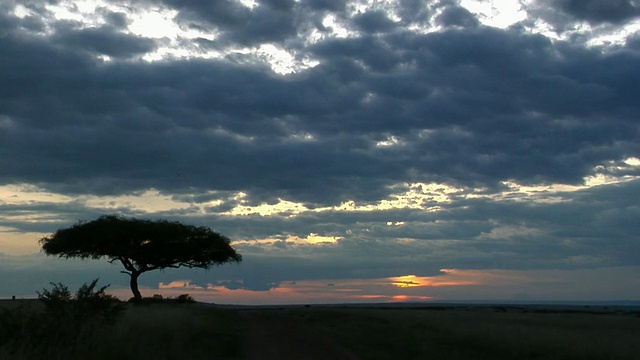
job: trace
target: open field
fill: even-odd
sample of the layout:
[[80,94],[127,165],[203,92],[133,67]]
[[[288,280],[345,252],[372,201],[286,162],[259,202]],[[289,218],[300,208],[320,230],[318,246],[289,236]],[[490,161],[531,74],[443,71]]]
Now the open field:
[[[210,305],[198,304],[151,304],[136,306],[128,305],[123,317],[111,325],[103,324],[98,328],[82,328],[71,343],[63,341],[59,345],[48,342],[44,339],[32,339],[28,330],[22,330],[18,344],[12,349],[0,346],[0,359],[92,359],[99,360],[116,359],[121,360],[136,359],[140,360],[151,359],[237,359],[242,357],[243,332],[242,323],[238,313],[219,309]],[[34,300],[25,305],[32,311],[38,311],[38,302]],[[16,307],[15,302],[0,302],[0,307]],[[39,344],[47,344],[45,349],[38,348]],[[0,329],[0,340],[2,333],[5,329]]]
[[640,353],[640,318],[637,312],[585,308],[581,309],[513,307],[443,307],[417,308],[375,308],[296,310],[287,310],[287,316],[292,316],[309,325],[321,329],[364,359],[595,359],[637,359]]
[[[151,304],[140,306],[129,306],[124,315],[115,324],[83,333],[69,346],[41,349],[42,358],[53,359],[223,359],[286,358],[308,359],[336,358],[331,354],[339,354],[342,359],[611,359],[637,359],[640,352],[640,313],[637,309],[593,307],[459,306],[399,307],[315,307],[287,307],[227,309],[205,304]],[[31,359],[32,348],[15,346],[12,353],[6,346],[0,349],[0,359]],[[0,308],[16,307],[18,301],[1,301]],[[26,344],[47,343],[36,339],[21,339]],[[288,354],[284,358],[267,354]],[[33,300],[31,311],[38,311]]]

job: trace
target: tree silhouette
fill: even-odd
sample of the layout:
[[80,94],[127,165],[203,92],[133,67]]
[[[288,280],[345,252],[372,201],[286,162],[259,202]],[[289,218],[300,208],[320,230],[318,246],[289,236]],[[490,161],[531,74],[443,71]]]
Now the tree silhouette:
[[112,215],[106,215],[89,222],[81,221],[71,227],[58,230],[53,234],[39,240],[46,255],[55,255],[65,258],[99,259],[104,257],[108,258],[110,263],[118,260],[126,270],[121,272],[129,275],[131,290],[136,301],[142,298],[138,285],[138,278],[142,273],[159,269],[184,267],[207,269],[214,265],[219,265],[229,262],[240,262],[242,258],[232,247],[228,238],[213,231],[207,227],[199,227],[166,220],[145,220]]

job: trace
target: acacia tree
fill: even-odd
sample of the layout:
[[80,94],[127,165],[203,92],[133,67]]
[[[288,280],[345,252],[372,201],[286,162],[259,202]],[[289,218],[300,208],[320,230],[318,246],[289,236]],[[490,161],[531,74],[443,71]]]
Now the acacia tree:
[[105,257],[112,263],[118,260],[126,270],[121,272],[130,275],[130,286],[135,300],[139,301],[142,297],[138,287],[138,278],[142,273],[159,269],[184,267],[208,269],[213,266],[231,262],[240,262],[242,258],[232,247],[228,238],[213,231],[207,227],[199,227],[166,220],[145,220],[112,215],[106,215],[92,221],[82,221],[68,228],[61,229],[39,241],[46,255],[55,255],[65,258],[99,259]]

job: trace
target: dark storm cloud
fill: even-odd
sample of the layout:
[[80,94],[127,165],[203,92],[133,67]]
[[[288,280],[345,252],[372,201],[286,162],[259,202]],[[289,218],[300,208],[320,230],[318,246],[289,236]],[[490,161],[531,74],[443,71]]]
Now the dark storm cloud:
[[106,21],[106,23],[113,27],[118,29],[122,29],[126,28],[129,23],[129,21],[125,13],[107,11],[103,11],[104,13],[104,18]]
[[160,0],[156,1],[146,1],[150,3],[161,3],[166,4],[169,8],[174,8],[180,12],[179,17],[186,19],[196,19],[205,21],[222,27],[234,28],[246,23],[250,16],[250,9],[238,2],[233,0],[217,1],[213,2],[204,0],[190,0],[186,1],[168,0],[163,1]]
[[[83,49],[127,57],[151,45],[145,38],[121,44],[113,30],[108,28],[85,31],[58,31],[55,44],[31,37],[3,39],[3,81],[14,85],[4,89],[2,99],[3,114],[10,120],[5,141],[4,178],[48,184],[60,191],[111,193],[153,187],[163,190],[186,188],[233,190],[251,189],[251,196],[261,201],[279,197],[317,204],[328,204],[353,198],[368,201],[384,196],[385,186],[402,181],[446,181],[491,186],[506,178],[525,182],[552,181],[577,183],[602,161],[627,157],[638,152],[638,132],[633,120],[639,113],[633,94],[639,55],[634,51],[600,52],[512,30],[479,29],[425,34],[398,32],[382,36],[327,40],[307,49],[321,64],[294,76],[276,76],[263,67],[230,63],[223,60],[181,60],[153,63],[99,63],[84,53],[62,49]],[[395,135],[402,142],[388,149],[375,144]],[[299,134],[312,134],[314,141],[295,141]],[[89,41],[98,35],[106,42]]]
[[318,10],[324,10],[336,12],[341,12],[345,10],[346,5],[347,1],[345,0],[306,0],[302,2],[304,2],[307,7],[308,5],[311,9]]
[[[537,21],[541,19],[552,25],[553,29],[560,34],[565,32],[572,33],[571,38],[573,41],[582,42],[587,41],[590,37],[592,31],[596,31],[604,29],[615,29],[632,21],[640,16],[640,3],[636,0],[588,0],[584,1],[572,0],[540,0],[532,4],[527,10],[530,16],[527,20],[523,21],[524,24]],[[585,22],[594,27],[589,33],[576,32],[579,27],[576,23]]]
[[466,9],[462,7],[456,6],[449,6],[444,9],[440,15],[436,19],[437,23],[443,26],[477,27],[480,23],[476,17]]
[[[143,4],[162,4],[179,12],[175,19],[183,26],[213,32],[221,32],[217,42],[224,44],[239,44],[245,46],[252,46],[270,42],[296,42],[296,36],[305,33],[314,28],[320,31],[326,30],[322,24],[323,17],[330,13],[342,20],[348,20],[354,28],[369,33],[378,33],[393,30],[397,25],[381,10],[374,10],[355,15],[349,20],[346,11],[349,6],[347,1],[342,0],[320,1],[262,0],[256,2],[257,6],[250,8],[237,1],[231,0],[214,2],[197,0],[180,1],[174,0],[145,0]],[[429,22],[430,8],[449,5],[449,1],[440,2],[419,0],[404,0],[392,5],[405,25],[418,23],[425,24]],[[122,0],[110,0],[115,3],[122,3]]]
[[354,23],[358,29],[367,33],[372,33],[387,32],[395,28],[395,24],[392,20],[388,18],[386,12],[382,11],[369,11],[356,15],[353,19]]
[[[430,15],[433,13],[430,5],[436,3],[435,1],[423,0],[398,0],[396,9],[395,9],[402,20],[405,24],[428,24]],[[443,1],[443,3],[448,3],[447,1]]]
[[191,0],[187,1],[165,0],[150,1],[147,3],[160,3],[179,11],[176,19],[182,26],[213,31],[223,32],[219,40],[224,43],[228,42],[251,46],[266,42],[273,42],[282,41],[297,34],[294,23],[295,17],[293,12],[294,2],[290,0],[267,0],[259,1],[257,7],[251,9],[237,1],[209,1]]
[[51,39],[68,49],[93,52],[117,58],[127,58],[138,55],[142,55],[155,50],[156,46],[153,40],[123,34],[117,31],[115,27],[107,26],[98,28],[82,29],[78,29],[73,26],[68,26],[57,29],[56,35]]
[[607,22],[610,23],[621,23],[640,16],[640,3],[636,0],[553,0],[552,4],[559,9],[567,14],[580,20],[584,20],[595,24]]

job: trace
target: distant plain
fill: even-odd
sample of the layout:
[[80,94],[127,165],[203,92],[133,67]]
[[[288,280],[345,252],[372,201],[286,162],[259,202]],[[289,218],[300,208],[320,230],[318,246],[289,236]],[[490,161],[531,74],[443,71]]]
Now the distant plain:
[[[637,359],[640,352],[640,308],[628,306],[492,305],[429,305],[305,306],[229,307],[198,303],[194,304],[164,304],[128,305],[125,315],[114,324],[82,335],[73,345],[58,348],[51,346],[37,355],[51,359],[230,359],[244,359],[251,344],[246,342],[247,314],[257,314],[269,320],[265,326],[284,322],[294,324],[330,339],[362,359],[581,359]],[[34,358],[30,344],[38,343],[40,339],[29,339],[26,332],[22,337],[23,344],[0,347],[0,359],[17,359]],[[37,300],[2,300],[0,307],[12,312],[17,308],[38,310]],[[286,343],[287,333],[277,334]],[[290,343],[282,346],[304,346]],[[0,332],[9,330],[0,327]]]

